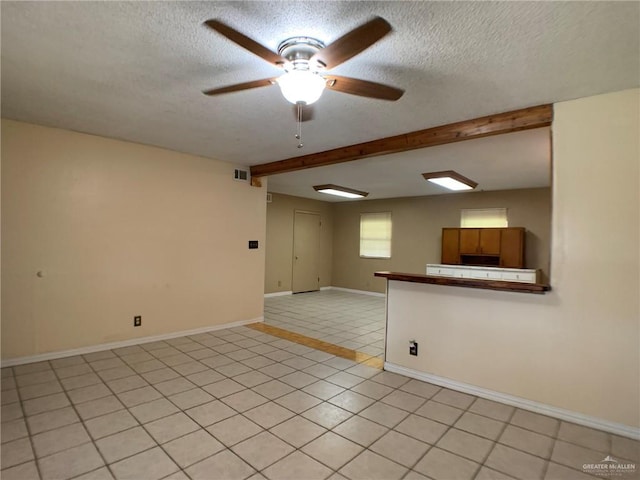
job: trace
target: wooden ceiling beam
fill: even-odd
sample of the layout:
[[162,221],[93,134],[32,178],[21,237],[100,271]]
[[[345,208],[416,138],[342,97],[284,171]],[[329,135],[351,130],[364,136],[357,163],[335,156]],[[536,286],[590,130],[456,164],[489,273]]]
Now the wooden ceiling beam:
[[553,114],[552,103],[454,123],[353,145],[253,166],[250,169],[252,178],[258,179],[260,177],[352,161],[359,159],[468,140],[547,126],[551,125]]

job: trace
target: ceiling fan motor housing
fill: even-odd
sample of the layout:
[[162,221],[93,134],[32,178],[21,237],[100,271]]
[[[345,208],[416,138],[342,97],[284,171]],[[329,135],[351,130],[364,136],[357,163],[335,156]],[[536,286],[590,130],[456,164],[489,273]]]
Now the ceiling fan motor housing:
[[304,37],[291,37],[281,42],[278,47],[278,54],[288,60],[291,66],[285,66],[285,70],[310,70],[314,71],[324,67],[320,62],[311,66],[309,61],[313,55],[325,47],[324,43],[314,38]]

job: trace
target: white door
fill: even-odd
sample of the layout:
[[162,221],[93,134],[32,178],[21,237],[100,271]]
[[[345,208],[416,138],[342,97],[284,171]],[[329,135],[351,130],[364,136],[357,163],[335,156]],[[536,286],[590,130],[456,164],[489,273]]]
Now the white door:
[[293,293],[296,293],[319,290],[319,261],[320,239],[320,230],[321,222],[319,213],[305,212],[295,212],[294,224],[293,258],[292,289]]

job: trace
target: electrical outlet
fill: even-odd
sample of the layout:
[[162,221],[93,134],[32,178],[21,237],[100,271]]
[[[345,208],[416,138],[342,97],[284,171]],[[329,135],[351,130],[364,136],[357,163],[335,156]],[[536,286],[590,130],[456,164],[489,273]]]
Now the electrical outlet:
[[142,323],[141,316],[134,316],[134,327],[138,327],[141,326],[141,321]]
[[418,354],[418,343],[414,340],[413,340],[409,342],[409,354],[413,356],[417,356]]

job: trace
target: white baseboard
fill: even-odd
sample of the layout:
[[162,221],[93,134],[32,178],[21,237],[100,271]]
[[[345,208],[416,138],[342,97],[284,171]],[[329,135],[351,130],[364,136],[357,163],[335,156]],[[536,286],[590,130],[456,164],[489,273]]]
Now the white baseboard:
[[291,291],[280,291],[282,292],[278,292],[268,293],[264,294],[264,298],[276,297],[279,296],[291,295],[294,293]]
[[415,370],[391,363],[385,361],[384,370],[455,390],[502,403],[530,411],[603,431],[634,439],[640,439],[640,428],[633,427],[619,423],[613,422],[526,399],[490,390],[469,384]]
[[264,322],[263,316],[252,319],[239,321],[189,330],[180,331],[171,333],[137,338],[115,342],[96,345],[61,351],[51,352],[30,356],[19,357],[8,359],[4,359],[0,362],[2,367],[7,367],[43,361],[56,359],[108,350],[158,341],[198,334],[241,326],[253,323]]
[[335,290],[365,295],[380,297],[385,297],[386,295],[385,293],[375,292],[360,290],[346,288],[340,287],[331,286],[327,287],[324,287],[320,289],[323,290]]

